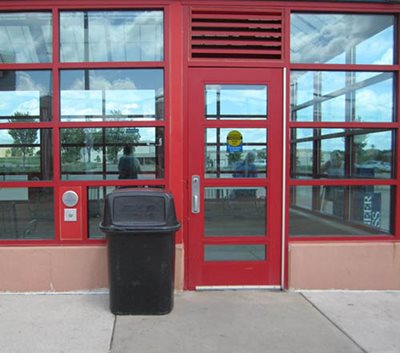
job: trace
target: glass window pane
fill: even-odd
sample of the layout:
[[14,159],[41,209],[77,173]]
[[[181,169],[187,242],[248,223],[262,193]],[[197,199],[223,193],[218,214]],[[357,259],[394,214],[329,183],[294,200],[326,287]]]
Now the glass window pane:
[[52,83],[50,71],[0,71],[0,122],[6,123],[23,122],[50,121],[52,118]]
[[0,181],[30,181],[51,180],[53,176],[52,131],[49,129],[0,129]]
[[104,186],[102,187],[89,187],[87,193],[88,201],[87,199],[88,209],[88,237],[91,239],[101,239],[105,237],[105,235],[99,228],[99,224],[103,217],[104,201],[107,194],[112,192],[117,188],[114,186]]
[[267,118],[267,86],[263,85],[206,85],[205,90],[205,96],[206,102],[205,111],[206,119],[214,120],[215,119],[219,120],[232,119],[250,120],[265,119]]
[[63,180],[105,180],[128,179],[158,179],[164,177],[164,129],[155,127],[143,128],[126,127],[121,128],[69,128],[61,129],[61,172]]
[[205,138],[206,142],[205,151],[205,178],[265,178],[267,167],[267,129],[243,128],[238,129],[230,128],[209,128],[205,130]]
[[390,65],[394,63],[394,16],[370,14],[366,15],[352,14],[298,14],[291,14],[291,63],[318,63],[341,64],[384,64]]
[[11,240],[18,239],[22,240],[31,239],[54,239],[54,204],[53,189],[49,188],[0,188],[0,239],[7,239]]
[[351,122],[391,122],[395,120],[394,107],[394,95],[393,88],[395,82],[393,72],[362,72],[292,71],[291,76],[291,120],[296,121]]
[[393,130],[368,129],[307,129],[291,129],[291,178],[298,178],[378,178],[387,179],[394,177],[395,134]]
[[354,110],[355,121],[370,122],[380,121],[389,122],[396,120],[394,116],[394,95],[393,91],[394,83],[394,77],[392,73],[378,73],[358,72],[354,74],[355,76],[355,84],[361,88],[356,89],[354,99],[355,103]]
[[26,13],[19,12],[17,13],[0,13],[0,63],[47,63],[52,61],[52,17],[51,13],[30,12]]
[[207,261],[259,261],[266,260],[266,249],[265,245],[206,245],[204,248],[204,260]]
[[61,121],[130,121],[138,119],[153,120],[160,120],[164,118],[164,95],[163,70],[159,69],[109,69],[105,70],[62,70],[60,79],[61,89],[60,103],[61,107]]
[[60,12],[60,58],[62,62],[108,62],[147,61],[163,61],[163,11],[81,11],[79,12]]
[[242,187],[238,188],[205,188],[205,231],[205,236],[265,236],[266,232],[266,189],[253,187]]
[[394,200],[395,187],[380,185],[370,185],[366,186],[296,186],[291,188],[290,205],[289,232],[291,236],[361,236],[388,235],[393,234]]

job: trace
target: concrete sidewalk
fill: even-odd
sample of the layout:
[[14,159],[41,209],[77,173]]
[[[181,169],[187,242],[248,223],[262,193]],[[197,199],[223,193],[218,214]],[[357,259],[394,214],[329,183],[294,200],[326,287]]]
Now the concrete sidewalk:
[[185,353],[309,353],[396,353],[400,352],[400,292],[305,292],[301,293],[261,291],[216,291],[212,292],[185,292],[176,294],[174,310],[166,316],[114,316],[108,310],[108,294],[48,294],[44,295],[0,294],[0,353],[9,353]]

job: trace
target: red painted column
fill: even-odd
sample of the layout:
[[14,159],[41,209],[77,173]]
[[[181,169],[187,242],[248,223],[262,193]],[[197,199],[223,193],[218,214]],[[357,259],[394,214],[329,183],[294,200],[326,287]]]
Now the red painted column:
[[183,57],[182,52],[183,48],[182,31],[183,26],[182,11],[182,7],[180,3],[174,2],[170,6],[166,15],[170,17],[166,21],[166,59],[168,91],[167,102],[168,110],[169,114],[168,119],[168,156],[167,160],[169,173],[168,178],[168,182],[170,190],[174,196],[177,215],[178,219],[182,225],[181,229],[177,234],[176,240],[178,244],[183,242],[183,232],[185,229],[185,216],[184,207],[186,194],[185,189],[184,149],[183,112]]

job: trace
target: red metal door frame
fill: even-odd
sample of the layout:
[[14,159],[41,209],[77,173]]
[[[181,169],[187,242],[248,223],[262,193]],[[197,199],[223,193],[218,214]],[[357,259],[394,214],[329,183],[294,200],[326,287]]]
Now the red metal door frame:
[[[280,286],[281,277],[282,211],[282,172],[283,150],[282,138],[283,134],[283,76],[282,69],[212,68],[189,68],[188,83],[188,173],[189,190],[187,203],[188,207],[188,236],[187,259],[188,289],[194,289],[200,286],[232,286],[236,285],[267,286]],[[190,184],[192,175],[199,175],[201,186],[201,200],[204,200],[204,187],[243,187],[254,186],[267,188],[267,237],[226,237],[220,238],[203,236],[204,222],[204,205],[201,201],[200,213],[194,214],[191,210],[191,195]],[[229,179],[216,179],[204,178],[204,131],[206,127],[237,128],[266,128],[268,132],[268,140],[267,157],[268,171],[267,178]],[[204,118],[204,84],[266,84],[268,88],[268,119],[263,121],[245,120],[236,121],[228,120],[209,121]],[[248,244],[265,244],[267,248],[266,261],[214,262],[205,262],[203,252],[204,244],[217,245],[231,244],[235,245]]]

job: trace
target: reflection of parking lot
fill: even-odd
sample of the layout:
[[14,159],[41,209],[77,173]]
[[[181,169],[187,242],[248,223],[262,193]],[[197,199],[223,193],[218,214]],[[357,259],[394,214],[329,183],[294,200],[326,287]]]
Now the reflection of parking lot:
[[267,164],[265,160],[255,160],[255,162],[254,163],[257,169],[257,170],[264,171],[266,170]]
[[389,172],[391,171],[391,163],[387,162],[374,160],[371,160],[361,164],[356,164],[356,167],[365,168],[370,168],[376,170],[374,171]]

